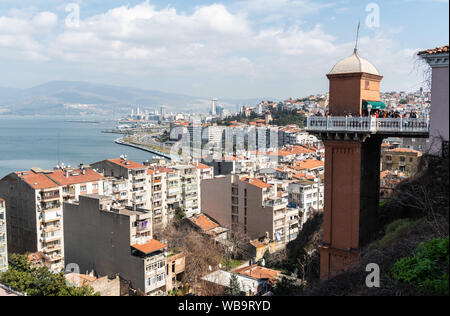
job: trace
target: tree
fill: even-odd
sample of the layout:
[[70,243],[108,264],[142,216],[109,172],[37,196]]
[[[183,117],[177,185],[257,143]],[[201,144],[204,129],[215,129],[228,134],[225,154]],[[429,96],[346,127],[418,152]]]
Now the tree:
[[184,209],[181,207],[177,207],[175,210],[175,218],[176,220],[180,220],[186,217],[186,215]]
[[28,255],[11,254],[10,259],[10,265],[8,270],[0,275],[0,281],[5,284],[17,290],[25,293],[29,296],[97,296],[100,294],[94,292],[93,288],[87,285],[83,285],[82,287],[72,287],[67,285],[66,280],[63,273],[53,273],[46,267],[32,268],[28,260]]
[[283,276],[281,280],[277,282],[276,286],[273,289],[273,294],[276,296],[292,296],[301,294],[302,288],[300,285],[296,284],[296,282],[294,279],[285,277]]
[[159,238],[166,241],[170,249],[175,249],[180,252],[183,252],[185,256],[185,270],[182,281],[185,285],[189,285],[190,292],[196,295],[209,296],[218,296],[223,295],[223,287],[207,281],[202,281],[203,277],[211,273],[212,269],[216,269],[223,259],[223,250],[211,238],[196,231],[189,225],[183,221],[174,221],[163,230]]
[[230,284],[225,293],[225,295],[230,296],[240,296],[241,294],[241,290],[239,282],[237,276],[234,274],[233,273],[230,279]]

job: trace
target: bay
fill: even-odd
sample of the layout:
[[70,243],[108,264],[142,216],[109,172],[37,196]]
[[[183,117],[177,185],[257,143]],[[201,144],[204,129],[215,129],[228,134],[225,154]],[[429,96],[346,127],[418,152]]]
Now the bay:
[[118,134],[101,133],[106,129],[113,129],[117,126],[115,121],[102,118],[88,118],[89,121],[98,121],[99,123],[68,122],[68,120],[81,118],[17,117],[10,117],[0,116],[0,179],[11,172],[28,170],[33,167],[39,167],[43,169],[53,169],[58,163],[58,156],[60,162],[73,167],[77,166],[81,163],[87,164],[106,159],[118,158],[122,154],[128,155],[128,159],[139,162],[150,160],[154,156],[150,153],[114,143],[115,139],[122,136]]

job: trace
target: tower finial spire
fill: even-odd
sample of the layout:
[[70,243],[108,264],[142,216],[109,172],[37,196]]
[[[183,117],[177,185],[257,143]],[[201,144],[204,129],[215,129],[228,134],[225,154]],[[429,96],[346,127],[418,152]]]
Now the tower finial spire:
[[357,30],[356,41],[354,51],[355,55],[357,53],[358,47],[359,34],[360,30],[360,19],[358,25]]

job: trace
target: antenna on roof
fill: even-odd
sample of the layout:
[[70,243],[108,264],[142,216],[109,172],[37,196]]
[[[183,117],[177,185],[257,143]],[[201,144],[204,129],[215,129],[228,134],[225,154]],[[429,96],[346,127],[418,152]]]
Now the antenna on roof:
[[359,38],[360,26],[360,19],[358,25],[357,29],[357,33],[355,46],[354,51],[355,55],[357,53],[358,45]]

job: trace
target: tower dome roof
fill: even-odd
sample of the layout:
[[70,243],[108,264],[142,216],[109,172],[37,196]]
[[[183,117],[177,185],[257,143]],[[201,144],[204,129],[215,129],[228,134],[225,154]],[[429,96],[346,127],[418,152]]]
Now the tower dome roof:
[[374,65],[367,60],[359,56],[356,49],[352,55],[342,60],[337,63],[333,68],[329,74],[334,74],[357,73],[366,73],[376,75],[380,75],[378,71]]

